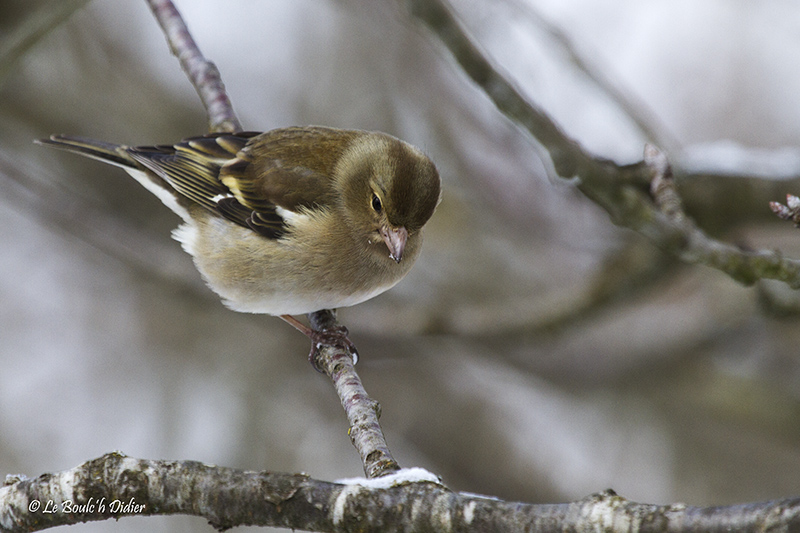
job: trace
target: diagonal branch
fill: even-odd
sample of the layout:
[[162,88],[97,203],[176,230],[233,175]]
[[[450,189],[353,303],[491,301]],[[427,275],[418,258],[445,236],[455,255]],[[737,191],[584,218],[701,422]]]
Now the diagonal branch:
[[[318,353],[315,365],[326,373],[332,381],[344,409],[350,425],[348,433],[361,458],[365,473],[368,478],[378,478],[398,471],[400,467],[391,454],[379,423],[380,409],[379,403],[368,396],[354,367],[354,360],[346,350],[338,346],[323,346]],[[334,311],[324,310],[309,314],[309,319],[314,329],[321,331],[334,329],[338,326]]]
[[527,101],[513,84],[491,64],[468,35],[453,14],[451,8],[442,0],[406,0],[412,15],[428,25],[437,37],[447,48],[464,71],[489,97],[500,111],[527,130],[548,152],[557,174],[565,178],[583,174],[589,169],[595,172],[611,173],[614,169],[610,162],[607,169],[597,161],[579,145],[567,137],[550,117],[536,105]]
[[230,132],[241,131],[242,127],[234,112],[217,67],[203,56],[189,31],[182,17],[171,0],[146,0],[166,37],[172,51],[179,60],[183,70],[196,90],[208,114],[210,132]]
[[[316,364],[329,376],[335,387],[350,424],[348,433],[361,458],[365,473],[371,478],[384,476],[401,469],[391,455],[379,424],[379,404],[368,396],[355,369],[351,355],[338,346],[322,346]],[[203,57],[180,14],[170,0],[147,0],[153,12],[166,36],[174,54],[179,58],[184,71],[197,91],[207,110],[211,131],[235,131],[241,129],[216,67]],[[338,328],[335,313],[327,309],[308,315],[313,328],[320,331]]]
[[682,210],[680,203],[669,202],[671,212],[662,211],[649,190],[650,179],[658,176],[658,171],[646,160],[635,165],[621,166],[588,153],[576,142],[567,136],[547,114],[525,98],[513,85],[482,53],[457,20],[446,0],[405,0],[412,15],[428,26],[447,48],[464,71],[489,97],[500,111],[531,134],[546,150],[557,174],[566,180],[577,177],[576,186],[584,195],[607,211],[615,224],[632,229],[646,237],[655,245],[689,263],[703,264],[722,271],[741,283],[748,285],[762,279],[777,279],[794,288],[800,288],[800,261],[783,257],[779,251],[763,250],[747,250],[713,239],[700,229]]
[[629,117],[643,135],[652,143],[660,146],[671,152],[679,147],[678,141],[671,135],[646,104],[631,94],[627,94],[616,85],[608,75],[588,61],[582,55],[565,32],[555,24],[551,22],[531,4],[519,0],[515,0],[513,4],[516,9],[529,18],[558,45],[567,56],[570,63],[607,96]]

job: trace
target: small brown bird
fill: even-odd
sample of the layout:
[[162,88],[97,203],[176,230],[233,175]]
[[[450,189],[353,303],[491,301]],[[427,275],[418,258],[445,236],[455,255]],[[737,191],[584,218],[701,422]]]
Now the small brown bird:
[[418,149],[392,136],[380,133],[312,126],[277,129],[263,133],[251,132],[213,134],[186,139],[174,145],[131,147],[59,134],[40,142],[122,167],[185,221],[172,234],[192,257],[205,282],[235,311],[277,315],[319,342],[314,333],[291,315],[358,304],[391,288],[407,274],[420,253],[422,230],[440,201],[440,180],[434,164]]

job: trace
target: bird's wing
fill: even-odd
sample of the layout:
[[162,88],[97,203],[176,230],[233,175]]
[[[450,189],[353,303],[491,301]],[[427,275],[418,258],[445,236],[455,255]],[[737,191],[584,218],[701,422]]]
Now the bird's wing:
[[339,131],[326,128],[286,128],[261,134],[250,132],[212,134],[186,139],[177,144],[128,148],[127,153],[136,161],[162,178],[178,193],[195,203],[207,208],[240,225],[272,238],[280,237],[287,228],[287,215],[329,205],[333,194],[330,176],[337,154],[329,137]]
[[239,205],[252,211],[246,224],[261,233],[283,231],[287,216],[330,207],[335,200],[333,174],[336,163],[351,138],[358,133],[322,127],[294,127],[275,130],[265,133],[248,143],[234,158],[222,165],[219,174],[219,181],[226,186]]
[[234,158],[250,138],[258,134],[254,132],[243,132],[236,134],[212,134],[200,137],[188,138],[174,145],[141,146],[128,148],[126,152],[137,162],[163,179],[179,194],[193,202],[216,212],[216,198],[229,194],[229,190],[219,181],[219,170],[222,165]]

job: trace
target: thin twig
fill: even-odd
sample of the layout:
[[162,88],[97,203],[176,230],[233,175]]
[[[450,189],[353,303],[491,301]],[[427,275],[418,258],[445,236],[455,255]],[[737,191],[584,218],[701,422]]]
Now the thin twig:
[[[344,348],[337,346],[322,346],[319,351],[315,365],[329,376],[333,383],[350,424],[348,433],[361,458],[364,470],[368,478],[377,478],[393,473],[401,468],[392,456],[379,423],[380,409],[379,403],[368,396],[354,367],[352,356]],[[329,309],[309,314],[309,319],[314,329],[318,331],[334,330],[337,326],[335,313]]]
[[242,130],[241,124],[236,116],[217,68],[214,63],[206,59],[200,51],[178,10],[170,0],[146,0],[166,37],[172,51],[179,60],[183,70],[196,90],[207,112],[211,132],[233,132]]
[[[365,473],[371,478],[384,476],[398,470],[399,466],[390,453],[378,421],[379,404],[368,396],[354,368],[351,355],[338,346],[321,346],[317,364],[332,380],[350,424],[349,435],[362,460]],[[180,60],[184,70],[206,106],[212,131],[228,131],[241,129],[225,90],[216,67],[201,54],[180,14],[170,0],[147,0],[161,26],[174,53]],[[308,315],[313,327],[320,331],[334,329],[337,325],[334,311],[324,310]]]
[[800,227],[800,198],[791,194],[787,194],[786,206],[778,202],[770,202],[770,208],[777,216],[785,220],[792,221],[796,227]]
[[677,222],[683,222],[686,216],[683,210],[682,202],[677,190],[671,166],[665,154],[654,145],[646,144],[644,154],[644,162],[654,172],[650,187],[650,193],[660,211]]

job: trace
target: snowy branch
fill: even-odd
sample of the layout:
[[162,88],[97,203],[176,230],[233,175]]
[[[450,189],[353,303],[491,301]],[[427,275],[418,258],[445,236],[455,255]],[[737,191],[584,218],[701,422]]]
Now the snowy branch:
[[539,505],[502,501],[473,494],[452,492],[422,469],[408,469],[378,480],[352,479],[334,483],[316,480],[305,475],[243,471],[191,461],[155,461],[132,458],[116,452],[86,462],[68,471],[44,474],[36,478],[10,477],[0,491],[0,530],[8,533],[38,531],[58,526],[141,515],[189,515],[203,517],[218,531],[245,525],[268,526],[317,531],[493,531],[500,532],[599,531],[615,532],[660,531],[791,531],[800,526],[800,498],[729,507],[699,508],[680,504],[664,506],[633,503],[609,490],[572,503]]

